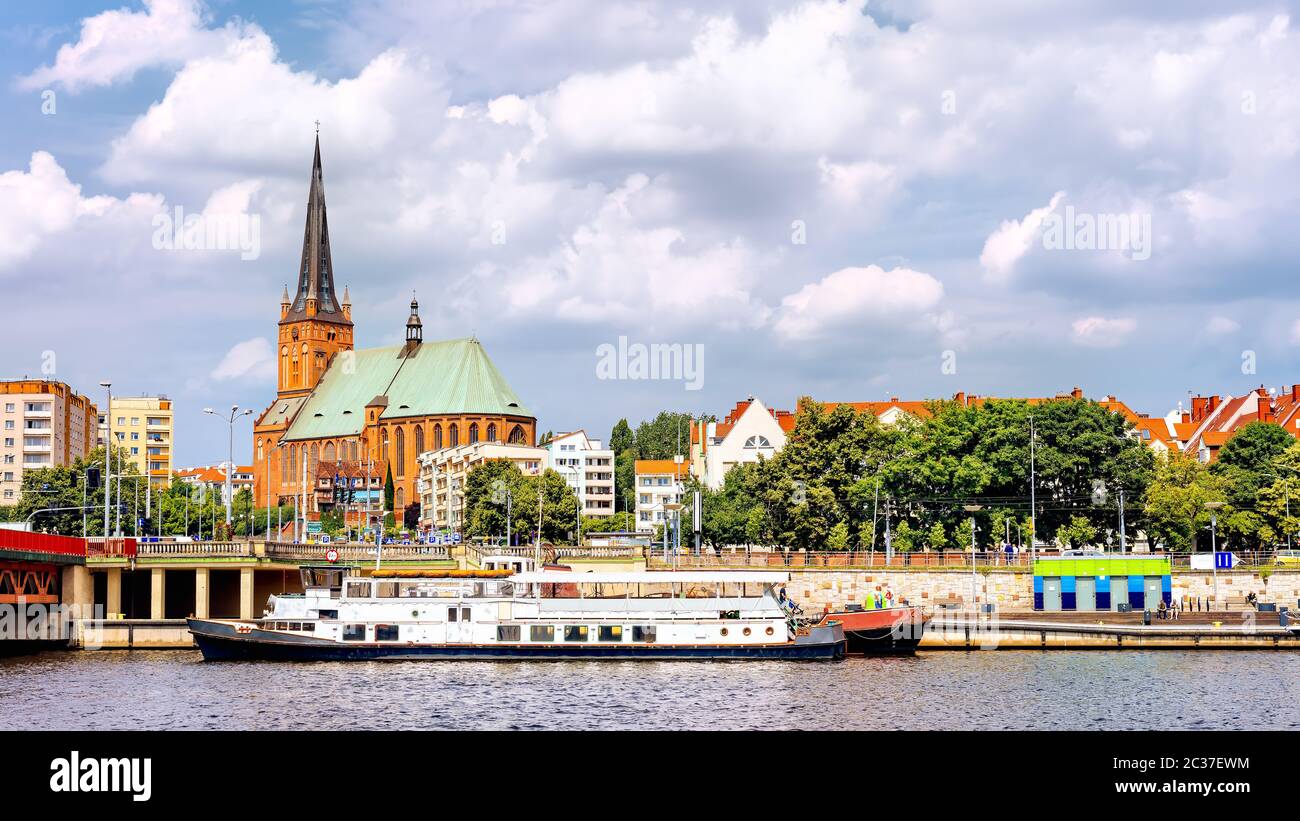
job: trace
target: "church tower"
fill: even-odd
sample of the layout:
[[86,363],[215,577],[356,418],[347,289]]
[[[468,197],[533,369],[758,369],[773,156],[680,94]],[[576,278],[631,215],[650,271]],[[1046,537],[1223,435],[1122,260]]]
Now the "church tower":
[[337,298],[331,259],[319,140],[317,133],[307,208],[303,247],[296,288],[291,294],[286,288],[281,300],[278,342],[278,392],[281,397],[305,394],[315,386],[336,352],[353,350],[353,328],[350,299],[346,289],[341,304]]

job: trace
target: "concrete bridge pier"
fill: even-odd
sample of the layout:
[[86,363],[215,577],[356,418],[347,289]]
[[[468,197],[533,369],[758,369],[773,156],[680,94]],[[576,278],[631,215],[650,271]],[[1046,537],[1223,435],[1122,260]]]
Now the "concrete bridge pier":
[[106,614],[119,614],[123,612],[122,605],[122,572],[120,568],[109,568],[106,572],[106,593],[105,610]]
[[166,585],[166,568],[152,568],[151,577],[150,618],[156,620],[165,619]]
[[196,618],[205,619],[209,617],[209,568],[195,568],[195,597],[194,614]]
[[239,619],[250,619],[254,617],[253,611],[254,601],[254,569],[250,567],[240,568],[239,593]]
[[89,570],[84,564],[64,566],[62,570],[61,603],[67,606],[75,606],[75,612],[79,618],[89,618],[93,616],[94,598],[94,589]]

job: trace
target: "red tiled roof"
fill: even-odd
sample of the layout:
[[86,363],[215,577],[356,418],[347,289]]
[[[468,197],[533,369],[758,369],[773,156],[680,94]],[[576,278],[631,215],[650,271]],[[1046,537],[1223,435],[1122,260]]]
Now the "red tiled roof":
[[679,465],[672,459],[650,460],[643,460],[637,459],[634,464],[634,471],[636,475],[651,475],[674,474],[680,478],[686,476],[689,471],[689,466],[685,460]]

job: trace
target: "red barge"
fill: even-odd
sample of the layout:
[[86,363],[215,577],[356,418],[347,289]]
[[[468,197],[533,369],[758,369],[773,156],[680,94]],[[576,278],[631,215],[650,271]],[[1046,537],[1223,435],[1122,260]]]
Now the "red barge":
[[882,655],[912,654],[919,645],[929,618],[924,615],[920,607],[903,605],[881,609],[826,612],[813,626],[825,626],[832,622],[841,624],[847,643],[847,654]]

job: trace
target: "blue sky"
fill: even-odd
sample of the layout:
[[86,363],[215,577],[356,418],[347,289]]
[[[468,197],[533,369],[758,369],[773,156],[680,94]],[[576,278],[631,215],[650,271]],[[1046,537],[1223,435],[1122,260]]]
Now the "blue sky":
[[[0,113],[0,284],[7,295],[0,375],[37,375],[53,351],[56,376],[87,392],[107,378],[121,391],[166,393],[176,401],[178,463],[210,463],[224,458],[225,429],[200,411],[205,405],[265,408],[274,390],[273,343],[280,291],[298,264],[314,124],[319,118],[337,285],[350,287],[360,347],[399,340],[412,289],[420,297],[427,338],[477,335],[545,429],[607,433],[614,421],[672,409],[720,414],[750,393],[779,408],[806,394],[832,401],[984,394],[1045,396],[1080,386],[1092,398],[1114,393],[1138,410],[1162,416],[1192,393],[1230,393],[1299,381],[1300,309],[1293,224],[1300,149],[1300,61],[1293,2],[1110,2],[798,2],[445,2],[152,2],[9,4],[0,9]],[[634,342],[704,346],[702,390],[686,391],[686,381],[599,380],[597,349],[623,336]],[[258,253],[156,247],[154,218],[180,207],[190,214],[258,221]],[[1087,222],[1123,219],[1138,232],[1126,246],[1053,241]]]

